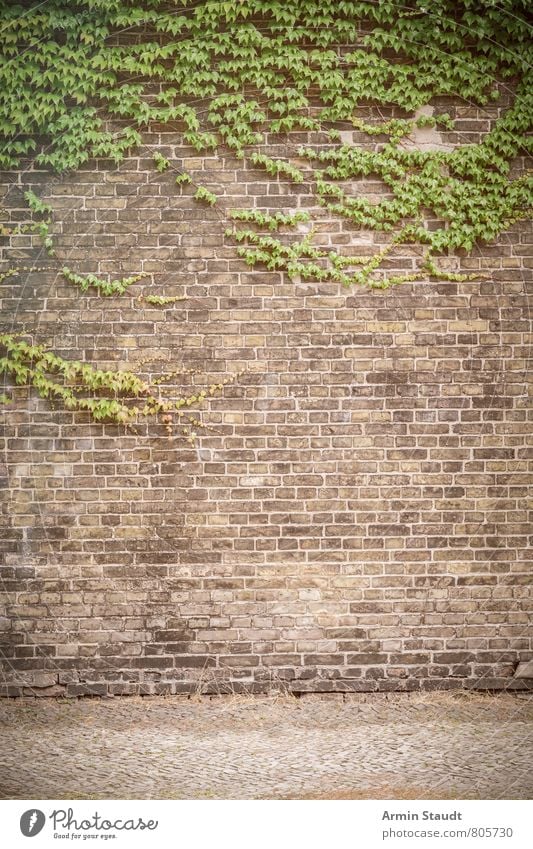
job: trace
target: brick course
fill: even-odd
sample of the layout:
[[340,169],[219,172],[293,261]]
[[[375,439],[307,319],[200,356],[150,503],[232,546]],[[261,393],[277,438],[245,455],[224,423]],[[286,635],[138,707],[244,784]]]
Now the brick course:
[[[144,148],[118,167],[99,160],[62,179],[33,170],[0,177],[11,222],[26,218],[22,190],[31,188],[53,206],[58,262],[46,258],[36,236],[13,236],[5,249],[0,272],[17,263],[47,265],[50,270],[5,279],[0,285],[4,330],[28,328],[60,354],[105,366],[142,370],[141,361],[157,358],[152,374],[182,368],[196,371],[179,379],[185,388],[244,372],[205,405],[195,445],[151,422],[129,431],[54,408],[20,386],[3,416],[2,466],[3,492],[1,643],[4,656],[3,696],[36,693],[67,695],[263,691],[282,686],[296,692],[531,687],[531,679],[513,677],[517,664],[533,657],[531,622],[531,527],[527,496],[531,478],[531,409],[527,401],[532,237],[530,225],[518,222],[493,245],[441,260],[445,268],[480,273],[478,281],[404,284],[382,292],[289,280],[283,273],[247,268],[225,234],[224,208],[307,209],[319,215],[315,241],[322,246],[372,255],[387,236],[366,233],[318,208],[309,186],[275,180],[228,155],[193,156],[177,131],[154,127],[144,138]],[[115,299],[81,294],[56,273],[64,263],[81,273],[121,276],[142,270],[154,274]],[[463,127],[447,135],[447,143],[479,141],[498,109],[462,109]],[[194,181],[216,192],[221,204],[213,210],[193,201],[194,187],[176,187],[174,166],[191,171]],[[295,146],[325,138],[293,132],[286,147],[281,137],[269,138],[268,154],[294,157]],[[187,298],[169,307],[151,307],[137,298],[147,290]],[[385,266],[403,273],[412,269],[417,249],[407,246]],[[171,170],[158,175],[151,160],[155,149],[172,160]],[[380,182],[368,180],[352,188],[380,196]]]

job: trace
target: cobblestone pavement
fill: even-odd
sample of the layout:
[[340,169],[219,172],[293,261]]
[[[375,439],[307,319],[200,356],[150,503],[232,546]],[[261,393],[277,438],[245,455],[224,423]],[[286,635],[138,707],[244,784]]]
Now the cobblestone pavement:
[[0,798],[130,798],[533,798],[533,697],[522,695],[433,694],[425,695],[357,695],[344,697],[301,697],[127,698],[69,701],[41,700],[0,701]]

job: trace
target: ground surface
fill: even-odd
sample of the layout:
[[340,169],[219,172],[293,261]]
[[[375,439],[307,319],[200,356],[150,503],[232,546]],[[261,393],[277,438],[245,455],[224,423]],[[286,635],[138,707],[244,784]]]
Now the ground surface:
[[0,702],[0,798],[173,798],[533,798],[533,697],[521,695],[436,694],[426,695],[378,695],[339,697],[301,697],[132,698],[75,701],[21,700]]

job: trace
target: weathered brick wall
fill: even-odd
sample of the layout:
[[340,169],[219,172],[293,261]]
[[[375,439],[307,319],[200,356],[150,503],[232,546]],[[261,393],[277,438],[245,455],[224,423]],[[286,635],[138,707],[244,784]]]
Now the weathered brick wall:
[[[199,372],[182,378],[190,386],[245,371],[203,407],[202,420],[211,426],[191,444],[179,433],[169,439],[162,424],[141,425],[133,432],[56,409],[21,387],[3,416],[3,610],[4,694],[34,693],[103,694],[255,691],[286,685],[291,690],[389,690],[452,687],[526,688],[528,679],[512,679],[518,662],[532,657],[528,504],[528,436],[532,433],[527,391],[531,230],[523,222],[512,227],[495,246],[476,248],[470,256],[444,258],[450,269],[480,271],[480,279],[470,283],[424,282],[399,286],[383,292],[290,281],[284,274],[248,269],[225,234],[224,208],[255,207],[267,210],[307,209],[317,214],[316,244],[372,255],[381,239],[319,209],[308,185],[275,180],[230,156],[192,156],[177,129],[154,127],[145,136],[145,148],[118,167],[100,161],[62,179],[34,170],[3,176],[6,205],[14,222],[26,216],[21,190],[30,187],[53,206],[59,263],[47,259],[34,236],[15,236],[4,253],[2,270],[17,262],[50,266],[50,270],[6,279],[1,285],[4,329],[27,327],[62,355],[140,371],[151,357],[153,374],[181,367]],[[184,301],[163,309],[138,301],[144,280],[116,299],[82,295],[56,273],[63,263],[77,271],[116,275],[143,270],[154,274],[153,291],[186,296]],[[220,197],[219,207],[209,210],[193,200],[194,187],[176,188],[174,170],[158,175],[151,157],[157,149]],[[459,117],[457,132],[445,134],[447,144],[479,140],[498,113],[497,107],[478,111],[446,104]],[[282,137],[269,139],[268,155],[294,155],[295,145],[325,138],[293,133],[288,147]],[[416,250],[407,246],[387,267],[411,270]],[[382,184],[368,180],[351,188],[380,196]],[[350,138],[369,141],[345,128]]]

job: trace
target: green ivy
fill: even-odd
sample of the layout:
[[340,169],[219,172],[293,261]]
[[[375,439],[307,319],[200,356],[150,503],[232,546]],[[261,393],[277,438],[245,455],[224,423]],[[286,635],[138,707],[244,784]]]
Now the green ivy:
[[46,216],[45,220],[40,220],[23,223],[13,226],[0,225],[0,235],[5,236],[10,236],[28,233],[34,233],[38,234],[47,253],[51,257],[55,257],[55,252],[53,239],[50,233],[51,218],[53,211],[51,206],[45,203],[32,191],[30,189],[24,193],[24,197],[32,214],[41,216],[42,215]]
[[170,167],[170,161],[165,157],[158,152],[155,152],[153,157],[156,168],[161,174]]
[[192,180],[190,174],[187,172],[183,172],[179,174],[178,174],[175,179],[175,183],[178,185],[183,185],[190,184]]
[[[0,168],[48,167],[60,173],[77,168],[96,156],[119,164],[142,141],[141,132],[152,122],[172,126],[196,152],[215,151],[221,146],[275,177],[299,184],[308,179],[320,206],[358,227],[389,234],[387,245],[372,257],[347,256],[315,246],[313,230],[298,242],[271,234],[309,219],[308,214],[235,209],[229,217],[252,226],[229,230],[247,264],[285,271],[296,278],[381,287],[428,277],[451,280],[466,278],[439,269],[438,256],[495,240],[502,231],[530,213],[533,202],[532,176],[511,177],[514,162],[533,150],[530,133],[533,102],[528,0],[410,0],[401,6],[391,0],[173,0],[53,0],[32,4],[0,0]],[[1,366],[19,382],[33,384],[43,396],[60,398],[69,407],[89,409],[95,417],[126,420],[132,407],[117,399],[79,397],[79,386],[94,390],[95,374],[79,363],[80,371],[41,348],[2,336],[7,351]],[[437,98],[449,97],[482,107],[500,100],[500,90],[512,94],[511,104],[479,144],[464,144],[448,152],[419,150],[408,141],[417,128],[434,127],[453,133],[455,124],[448,113],[408,117]],[[329,147],[308,145],[297,151],[302,167],[254,148],[292,130],[319,131],[328,139]],[[50,256],[56,254],[50,230],[52,208],[30,190],[24,194],[33,219],[28,223],[0,227],[0,234],[37,233]],[[92,289],[104,296],[119,295],[144,274],[109,282],[64,267],[63,277],[84,292]],[[383,276],[382,261],[401,244],[418,245],[419,265],[411,274]],[[377,203],[343,188],[343,183],[368,177],[382,179],[389,194]],[[371,104],[402,110],[406,116],[376,123],[360,120],[360,108]],[[342,144],[339,121],[364,137],[361,144]],[[195,199],[215,207],[217,196],[201,185],[195,187]],[[170,160],[155,152],[154,165],[159,174],[169,170]],[[161,307],[175,299],[148,295],[145,302]],[[107,374],[106,391],[117,391],[119,377]],[[192,183],[189,173],[178,173],[176,185]],[[152,398],[144,408],[163,411]],[[178,401],[182,407],[195,403],[191,398]],[[0,281],[18,272],[7,269]],[[435,223],[427,227],[428,210]]]
[[276,231],[281,226],[294,226],[301,222],[306,222],[310,220],[310,214],[304,211],[298,211],[292,214],[287,214],[279,212],[272,214],[255,209],[242,209],[238,210],[231,210],[229,214],[232,219],[257,224],[255,225],[266,227],[271,231]]
[[[246,0],[223,2],[181,0],[180,9],[164,0],[77,0],[52,0],[21,12],[18,2],[0,2],[3,24],[0,51],[0,166],[16,167],[25,156],[61,171],[77,167],[95,155],[119,162],[140,139],[139,131],[152,121],[181,123],[185,141],[199,152],[225,145],[242,157],[246,148],[264,141],[264,132],[283,133],[295,129],[320,129],[326,122],[347,121],[357,130],[372,135],[388,135],[388,141],[376,154],[352,144],[334,151],[315,187],[325,207],[365,227],[389,230],[416,219],[425,202],[447,225],[431,235],[420,226],[416,238],[436,252],[460,247],[470,251],[476,241],[490,241],[531,207],[531,181],[508,181],[511,159],[532,147],[527,135],[531,111],[531,53],[526,0],[504,0],[500,2],[468,0],[415,0],[401,7],[387,0],[377,3],[366,0]],[[376,126],[359,120],[355,110],[370,101],[413,111],[437,96],[455,96],[483,105],[500,96],[494,80],[520,80],[513,105],[481,145],[466,145],[449,156],[404,150],[399,143],[416,127],[438,125],[449,131],[454,125],[448,114],[391,120]],[[394,195],[374,209],[368,200],[341,195],[325,178],[341,179],[375,173],[389,185]],[[292,163],[252,150],[249,161],[273,175],[302,183],[304,173]],[[111,116],[129,124],[114,134],[105,129],[104,121]],[[46,220],[35,225],[48,251],[53,250]],[[33,212],[42,214],[51,211],[29,191]],[[153,157],[158,172],[166,171],[170,162],[158,152]],[[200,186],[196,198],[214,206],[213,195]],[[205,116],[189,103],[191,99],[208,100]],[[311,92],[321,104],[314,117],[309,114]],[[127,29],[137,36],[126,44],[116,36]],[[338,130],[329,129],[330,139],[338,138]],[[154,98],[153,83],[162,88]],[[188,178],[179,174],[178,185]]]
[[200,202],[203,202],[211,206],[213,206],[217,203],[217,199],[216,195],[203,186],[198,186],[194,196],[194,199]]
[[78,287],[84,293],[88,291],[91,287],[97,291],[100,295],[107,296],[119,295],[124,293],[130,285],[149,275],[142,272],[139,274],[113,281],[106,281],[99,278],[93,274],[89,274],[84,276],[77,274],[67,267],[62,267],[62,276],[70,283]]
[[[287,272],[291,278],[339,283],[344,286],[359,285],[382,289],[405,282],[413,282],[429,275],[437,279],[464,281],[475,279],[476,275],[453,274],[439,270],[427,251],[424,256],[419,270],[410,274],[382,276],[378,277],[373,276],[380,266],[383,260],[396,245],[407,242],[410,236],[410,230],[406,227],[379,253],[370,257],[344,256],[335,251],[320,249],[312,244],[313,234],[312,230],[300,242],[284,243],[278,238],[247,229],[227,229],[226,235],[232,237],[238,242],[245,242],[237,249],[239,255],[252,267],[261,264],[270,270],[282,270]],[[349,272],[345,269],[358,266],[357,270]]]
[[279,176],[285,177],[297,183],[302,183],[304,179],[303,173],[291,164],[281,159],[273,159],[264,154],[257,152],[251,154],[250,160],[253,164],[264,168],[271,175],[276,177]]
[[37,214],[44,214],[48,216],[52,215],[53,211],[52,207],[44,202],[32,191],[28,190],[23,194],[31,211]]
[[[94,155],[121,161],[130,146],[140,142],[139,131],[152,120],[163,122],[183,120],[191,144],[201,151],[222,141],[241,153],[244,146],[258,142],[260,124],[270,121],[272,132],[285,132],[297,128],[313,129],[326,120],[351,120],[356,106],[369,100],[396,105],[410,112],[439,95],[459,96],[483,104],[498,96],[492,80],[527,75],[531,64],[526,0],[484,0],[415,0],[402,6],[388,0],[283,0],[246,0],[223,2],[181,0],[179,7],[165,0],[76,0],[51,0],[28,8],[6,0],[0,3],[3,24],[0,57],[0,163],[9,168],[35,153],[39,164],[48,164],[59,170],[77,167]],[[186,98],[211,100],[204,129],[195,110],[185,103]],[[131,126],[115,134],[105,130],[105,114],[131,121]],[[317,93],[324,107],[316,119],[305,114],[311,90]],[[362,49],[338,52],[337,45],[356,45],[362,28],[367,30]],[[124,30],[143,36],[126,44],[114,37]],[[158,99],[148,96],[148,86],[153,82],[165,84]]]
[[146,302],[151,305],[158,306],[164,306],[176,303],[177,302],[185,300],[186,298],[182,296],[168,296],[148,295],[146,296],[142,296],[142,300]]

